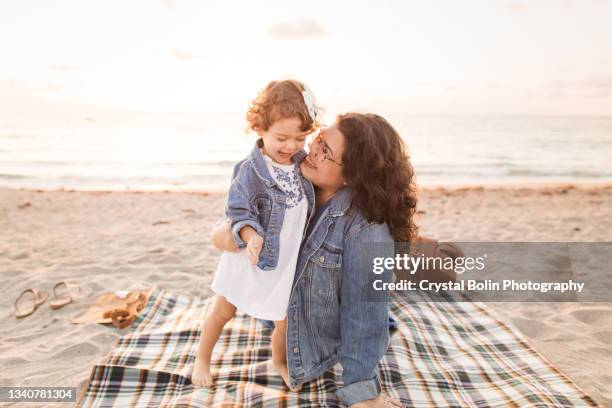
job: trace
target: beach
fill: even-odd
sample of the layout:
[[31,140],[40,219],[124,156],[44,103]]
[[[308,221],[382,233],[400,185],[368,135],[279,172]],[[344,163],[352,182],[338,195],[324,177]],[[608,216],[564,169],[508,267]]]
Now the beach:
[[[117,290],[135,290],[159,286],[174,292],[195,296],[213,295],[210,286],[220,253],[211,246],[209,233],[213,225],[223,214],[226,196],[219,193],[193,192],[144,192],[0,189],[0,269],[3,336],[0,340],[0,385],[5,386],[75,386],[80,396],[94,363],[107,354],[124,331],[108,326],[70,324],[69,317],[87,307],[100,293]],[[612,241],[612,185],[578,184],[534,185],[525,184],[508,186],[425,188],[419,190],[418,223],[421,235],[447,241],[580,241]],[[487,303],[507,322],[518,328],[532,346],[600,403],[612,407],[612,303]],[[14,301],[25,288],[37,288],[50,293],[54,284],[63,280],[78,284],[93,291],[92,295],[58,310],[49,309],[48,300],[30,316],[19,320],[13,317]]]

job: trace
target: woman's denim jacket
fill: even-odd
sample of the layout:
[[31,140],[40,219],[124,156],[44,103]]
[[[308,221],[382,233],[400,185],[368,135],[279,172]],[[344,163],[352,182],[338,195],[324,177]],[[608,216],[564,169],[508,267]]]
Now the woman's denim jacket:
[[304,383],[320,376],[339,362],[343,367],[342,377],[343,385],[335,392],[341,403],[348,405],[376,397],[382,391],[377,373],[377,366],[387,349],[389,341],[388,316],[389,295],[387,291],[378,292],[371,289],[373,280],[380,279],[386,282],[392,282],[392,271],[386,271],[379,275],[373,275],[372,264],[373,257],[394,257],[394,244],[386,224],[369,223],[358,210],[350,207],[351,199],[350,189],[344,187],[332,197],[329,206],[319,218],[310,235],[303,240],[294,279],[287,312],[287,341],[286,346],[289,372],[292,386]]
[[[240,249],[246,246],[239,233],[244,226],[249,225],[265,240],[257,265],[261,270],[273,270],[277,265],[280,245],[279,238],[285,212],[286,195],[270,174],[260,151],[261,139],[258,139],[249,156],[237,164],[234,169],[226,207],[226,216],[231,220],[232,232],[235,241]],[[299,164],[307,154],[302,149],[292,157],[304,191],[308,202],[308,210],[310,215],[314,207],[314,190],[312,184],[301,175]]]

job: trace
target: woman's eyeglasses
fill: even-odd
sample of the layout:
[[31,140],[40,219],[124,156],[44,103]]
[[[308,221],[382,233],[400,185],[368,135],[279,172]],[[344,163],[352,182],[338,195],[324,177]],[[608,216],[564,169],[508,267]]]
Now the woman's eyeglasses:
[[313,149],[315,157],[318,160],[319,155],[322,153],[322,157],[321,162],[328,160],[339,166],[343,167],[344,165],[333,158],[332,154],[329,149],[329,148],[323,140],[321,136],[323,127],[319,131],[318,135],[313,139],[313,145],[314,143]]

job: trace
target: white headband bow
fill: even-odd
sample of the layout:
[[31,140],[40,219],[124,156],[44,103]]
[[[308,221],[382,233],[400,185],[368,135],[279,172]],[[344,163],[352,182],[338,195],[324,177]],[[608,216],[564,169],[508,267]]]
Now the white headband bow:
[[315,97],[311,90],[304,84],[304,90],[302,91],[302,95],[310,116],[313,121],[316,122],[318,110]]

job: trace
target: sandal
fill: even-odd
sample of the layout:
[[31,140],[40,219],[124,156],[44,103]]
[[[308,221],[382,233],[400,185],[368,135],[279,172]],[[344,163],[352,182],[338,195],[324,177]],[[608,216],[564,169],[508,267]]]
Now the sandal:
[[[80,284],[76,283],[76,284],[69,283],[66,281],[59,281],[53,288],[53,299],[50,303],[50,307],[53,309],[58,309],[74,301],[88,297],[93,294],[93,290],[86,287],[87,291],[83,291],[83,289]],[[56,290],[61,286],[65,286],[66,293],[63,297],[59,297]]]
[[[71,296],[68,283],[64,281],[60,281],[53,288],[53,298],[49,305],[53,310],[58,309],[72,302],[74,300]],[[60,286],[65,286],[66,293],[63,297],[59,297],[56,291]]]
[[[15,302],[15,310],[14,314],[15,318],[22,318],[30,315],[42,304],[47,300],[48,296],[47,292],[42,292],[37,289],[33,288],[28,288],[21,293]],[[28,308],[19,312],[18,307],[19,300],[27,293],[32,293],[34,297],[32,305]]]

